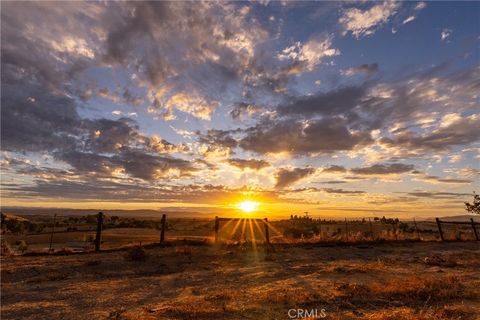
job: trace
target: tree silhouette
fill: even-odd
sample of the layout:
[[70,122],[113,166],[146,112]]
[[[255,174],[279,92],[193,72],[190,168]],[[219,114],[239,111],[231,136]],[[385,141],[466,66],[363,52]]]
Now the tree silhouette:
[[473,203],[465,202],[465,210],[476,214],[480,214],[480,195],[479,195],[474,192],[473,195]]

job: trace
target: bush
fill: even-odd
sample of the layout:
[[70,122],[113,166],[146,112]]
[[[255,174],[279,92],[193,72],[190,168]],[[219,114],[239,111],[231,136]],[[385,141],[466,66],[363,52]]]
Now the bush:
[[138,246],[129,250],[126,257],[128,260],[135,261],[144,261],[146,260],[148,256],[147,253],[143,247],[139,246]]
[[91,261],[87,261],[85,264],[85,266],[97,266],[101,264],[101,261],[99,260],[89,260]]
[[1,242],[1,255],[4,256],[9,256],[13,254],[13,253],[8,242],[2,239]]
[[28,244],[25,242],[27,241],[21,240],[19,244],[18,245],[17,249],[23,254],[28,248]]

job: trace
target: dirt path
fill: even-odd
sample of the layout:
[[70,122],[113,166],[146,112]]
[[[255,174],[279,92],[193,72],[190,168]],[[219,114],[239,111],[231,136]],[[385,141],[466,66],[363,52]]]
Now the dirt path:
[[42,257],[2,257],[2,319],[290,319],[289,315],[297,315],[299,310],[317,310],[317,317],[322,316],[321,309],[325,309],[326,319],[477,319],[480,314],[480,245],[474,242],[452,243],[405,243],[365,246],[333,247],[302,247],[276,248],[274,252],[266,252],[261,246],[257,251],[234,248],[193,247],[157,248],[146,250],[149,256],[146,261],[127,261],[124,252],[113,252],[97,254]]

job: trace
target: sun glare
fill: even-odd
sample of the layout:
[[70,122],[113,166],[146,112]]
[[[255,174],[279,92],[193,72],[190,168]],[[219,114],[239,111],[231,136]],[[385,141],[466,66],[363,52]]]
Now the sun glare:
[[258,205],[258,203],[253,201],[245,201],[241,202],[237,205],[239,209],[247,213],[253,212],[257,207]]

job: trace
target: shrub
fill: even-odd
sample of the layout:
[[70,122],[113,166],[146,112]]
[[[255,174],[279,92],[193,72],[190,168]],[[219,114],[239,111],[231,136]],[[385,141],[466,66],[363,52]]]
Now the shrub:
[[143,247],[139,246],[138,246],[129,250],[126,257],[128,260],[135,261],[145,261],[147,258],[147,253]]
[[19,244],[18,245],[17,249],[23,254],[28,248],[28,244],[25,242],[27,241],[21,240]]
[[2,239],[1,242],[1,255],[4,256],[9,256],[13,254],[13,253],[8,242]]
[[87,261],[85,264],[85,266],[97,266],[101,264],[101,261],[99,260],[89,260],[91,261]]

